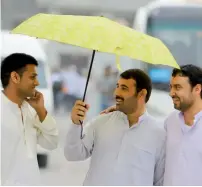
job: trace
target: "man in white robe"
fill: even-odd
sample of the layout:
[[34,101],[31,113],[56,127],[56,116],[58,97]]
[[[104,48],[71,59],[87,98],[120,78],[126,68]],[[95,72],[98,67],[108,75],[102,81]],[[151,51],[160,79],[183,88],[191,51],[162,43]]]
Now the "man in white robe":
[[58,130],[55,121],[52,117],[46,110],[44,104],[44,99],[42,94],[35,89],[39,84],[37,78],[37,71],[36,69],[38,65],[37,61],[31,56],[20,53],[16,53],[11,55],[10,55],[3,60],[1,66],[1,80],[3,88],[1,95],[1,185],[16,185],[20,186],[25,185],[40,185],[40,175],[37,160],[37,144],[48,150],[52,150],[57,147],[58,139]]

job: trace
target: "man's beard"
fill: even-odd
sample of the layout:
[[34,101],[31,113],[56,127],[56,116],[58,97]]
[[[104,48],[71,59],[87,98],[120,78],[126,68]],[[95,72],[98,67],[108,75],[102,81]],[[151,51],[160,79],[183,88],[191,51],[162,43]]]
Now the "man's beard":
[[116,105],[117,110],[122,112],[126,114],[130,114],[134,113],[137,109],[137,101],[136,99],[132,97],[125,100],[125,99],[118,96],[116,96],[116,101],[117,99],[120,100],[120,104],[115,103],[117,104]]
[[174,102],[174,108],[180,111],[184,112],[190,108],[193,104],[193,101],[181,102],[180,98],[178,98],[179,100],[179,104],[175,104]]

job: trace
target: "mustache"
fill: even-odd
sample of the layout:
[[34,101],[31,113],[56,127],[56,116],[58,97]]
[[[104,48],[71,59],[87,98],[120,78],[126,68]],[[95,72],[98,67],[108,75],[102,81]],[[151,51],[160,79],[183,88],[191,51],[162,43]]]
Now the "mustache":
[[180,99],[180,98],[176,96],[172,96],[172,99]]
[[119,99],[123,101],[124,101],[124,98],[123,98],[119,96],[115,96],[115,99]]

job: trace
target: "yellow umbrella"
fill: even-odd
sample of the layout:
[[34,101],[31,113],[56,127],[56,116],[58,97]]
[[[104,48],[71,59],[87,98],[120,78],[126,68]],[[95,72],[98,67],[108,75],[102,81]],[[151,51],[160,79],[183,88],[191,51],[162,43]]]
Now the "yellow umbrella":
[[[64,15],[37,14],[24,22],[15,28],[12,32],[14,34],[21,34],[39,38],[46,39],[78,46],[81,47],[88,48],[93,50],[89,71],[87,79],[84,93],[83,100],[84,102],[90,76],[94,58],[96,51],[111,53],[121,56],[126,56],[153,64],[161,64],[179,68],[179,66],[176,62],[172,55],[169,51],[161,41],[155,38],[149,36],[142,33],[137,32],[129,28],[103,17],[78,16]],[[82,130],[81,132],[81,139],[82,137]]]
[[121,56],[128,56],[135,59],[147,62],[153,64],[160,64],[167,65],[173,67],[179,68],[179,66],[172,55],[162,42],[158,39],[144,34],[136,31],[130,28],[126,27],[104,17],[84,16],[61,15],[41,14],[37,14],[22,23],[14,29],[13,29],[11,33],[16,34],[21,34],[39,38],[46,39],[78,46],[81,47],[92,49],[93,51],[90,68],[85,89],[83,100],[85,100],[85,96],[87,88],[92,66],[94,58],[95,52],[96,51],[111,53]]

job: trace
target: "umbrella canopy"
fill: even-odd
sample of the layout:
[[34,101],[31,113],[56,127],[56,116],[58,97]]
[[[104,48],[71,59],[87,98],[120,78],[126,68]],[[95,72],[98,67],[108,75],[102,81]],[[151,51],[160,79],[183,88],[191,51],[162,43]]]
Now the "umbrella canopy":
[[14,29],[11,33],[18,34],[22,34],[34,37],[51,40],[59,42],[73,45],[90,49],[102,52],[111,53],[121,56],[126,56],[149,63],[154,64],[165,65],[177,68],[179,68],[179,66],[170,52],[164,44],[158,39],[136,31],[132,29],[122,25],[104,17],[90,16],[82,16],[62,15],[42,14],[38,14],[25,21]]

